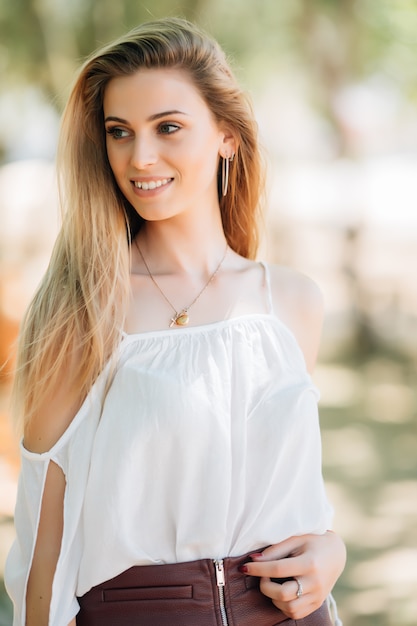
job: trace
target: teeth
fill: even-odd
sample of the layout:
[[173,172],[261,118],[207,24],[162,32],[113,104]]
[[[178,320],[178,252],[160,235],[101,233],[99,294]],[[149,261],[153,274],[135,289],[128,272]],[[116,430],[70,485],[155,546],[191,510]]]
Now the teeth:
[[135,187],[140,189],[147,190],[152,190],[159,187],[166,185],[171,179],[164,178],[164,179],[153,181],[145,182],[134,181],[134,183]]

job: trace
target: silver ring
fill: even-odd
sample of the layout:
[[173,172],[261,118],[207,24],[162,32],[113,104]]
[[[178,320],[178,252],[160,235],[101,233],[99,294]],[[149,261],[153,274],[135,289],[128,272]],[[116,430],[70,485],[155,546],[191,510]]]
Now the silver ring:
[[299,579],[295,577],[294,578],[297,583],[298,587],[296,594],[297,599],[301,597],[303,593],[303,588],[301,583]]

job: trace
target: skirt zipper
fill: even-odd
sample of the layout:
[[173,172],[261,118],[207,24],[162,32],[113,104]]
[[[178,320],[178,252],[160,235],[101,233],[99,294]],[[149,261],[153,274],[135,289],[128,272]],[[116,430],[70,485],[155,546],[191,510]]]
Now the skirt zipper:
[[228,621],[225,604],[225,600],[224,591],[225,583],[224,566],[223,559],[218,560],[214,560],[215,571],[216,575],[216,579],[218,590],[219,602],[221,618],[223,626],[228,626]]

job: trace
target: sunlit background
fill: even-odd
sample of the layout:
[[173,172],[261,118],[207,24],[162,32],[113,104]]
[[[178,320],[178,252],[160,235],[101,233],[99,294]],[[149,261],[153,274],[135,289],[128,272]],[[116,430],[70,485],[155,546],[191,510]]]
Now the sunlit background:
[[[20,318],[46,265],[58,224],[53,165],[59,119],[76,67],[90,51],[144,20],[169,15],[182,15],[200,23],[223,44],[244,87],[251,93],[269,166],[268,199],[262,255],[270,261],[288,264],[314,277],[325,295],[327,315],[316,381],[322,391],[321,414],[325,481],[336,510],[335,529],[344,537],[348,548],[348,565],[334,592],[345,626],[417,626],[417,310],[417,0],[160,0],[0,0],[0,362],[11,359],[0,380],[0,579],[13,534],[12,519],[18,469],[17,445],[8,422],[8,397],[14,342]],[[0,585],[0,626],[11,625],[11,606]]]

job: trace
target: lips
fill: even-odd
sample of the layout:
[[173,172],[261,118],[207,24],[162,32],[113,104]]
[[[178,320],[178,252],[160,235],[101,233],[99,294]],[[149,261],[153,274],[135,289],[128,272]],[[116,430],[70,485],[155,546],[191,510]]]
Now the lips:
[[166,185],[174,179],[172,178],[163,178],[161,179],[157,179],[145,181],[132,181],[135,187],[139,189],[145,190],[153,190],[157,188],[162,187]]

